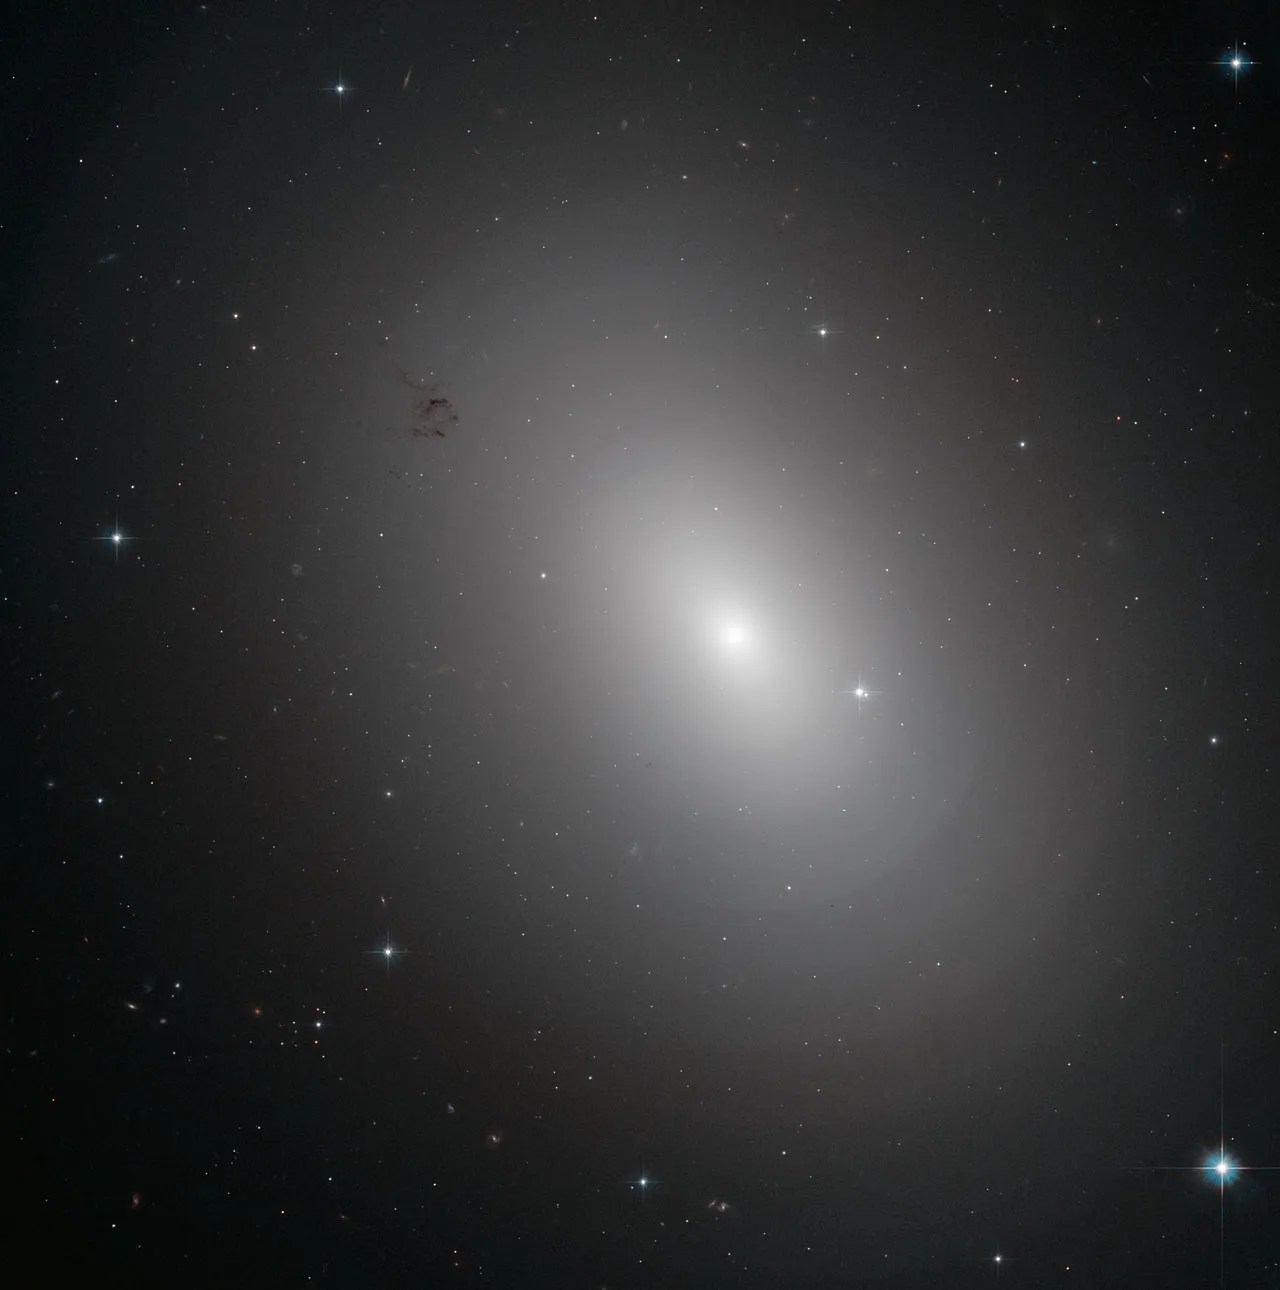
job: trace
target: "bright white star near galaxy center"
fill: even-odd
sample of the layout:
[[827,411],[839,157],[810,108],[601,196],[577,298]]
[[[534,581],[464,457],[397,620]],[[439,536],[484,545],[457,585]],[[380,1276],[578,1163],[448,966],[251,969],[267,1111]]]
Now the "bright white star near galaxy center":
[[851,688],[839,691],[838,693],[849,696],[855,699],[860,713],[866,703],[879,696],[882,692],[870,689],[864,683],[860,672],[855,685]]

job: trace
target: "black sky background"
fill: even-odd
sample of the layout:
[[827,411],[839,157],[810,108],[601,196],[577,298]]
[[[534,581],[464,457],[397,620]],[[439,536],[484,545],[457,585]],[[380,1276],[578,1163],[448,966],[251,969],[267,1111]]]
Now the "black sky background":
[[[1280,1173],[1237,1172],[1223,1189],[1202,1168],[1217,1149],[1244,1166],[1280,1166],[1278,891],[1273,836],[1276,350],[1280,324],[1275,128],[1280,25],[1273,6],[897,5],[286,5],[27,9],[5,50],[5,643],[13,699],[3,897],[12,1274],[17,1284],[659,1287],[1280,1285]],[[446,438],[419,433],[426,390],[457,411]]]

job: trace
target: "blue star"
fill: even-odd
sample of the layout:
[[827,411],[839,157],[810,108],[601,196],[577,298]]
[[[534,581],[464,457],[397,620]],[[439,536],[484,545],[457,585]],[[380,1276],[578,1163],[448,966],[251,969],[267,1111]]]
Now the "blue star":
[[1254,60],[1238,45],[1220,60],[1221,65],[1228,71],[1232,78],[1234,87],[1238,91],[1240,76],[1254,66]]

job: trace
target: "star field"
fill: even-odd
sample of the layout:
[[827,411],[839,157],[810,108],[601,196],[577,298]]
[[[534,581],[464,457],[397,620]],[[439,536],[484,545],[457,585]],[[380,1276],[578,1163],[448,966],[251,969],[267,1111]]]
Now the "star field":
[[1261,5],[1091,15],[1073,8],[796,6],[283,6],[52,12],[14,22],[10,118],[8,640],[13,718],[5,925],[14,1284],[656,1287],[1264,1286],[1277,1279],[1280,894],[1273,851],[1276,330],[1275,20]]

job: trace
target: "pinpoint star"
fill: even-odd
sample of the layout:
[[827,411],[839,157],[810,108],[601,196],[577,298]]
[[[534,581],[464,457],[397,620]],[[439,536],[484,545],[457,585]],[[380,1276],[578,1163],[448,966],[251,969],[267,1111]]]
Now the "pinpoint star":
[[336,81],[331,85],[326,87],[329,93],[332,93],[337,100],[340,112],[344,98],[348,97],[352,92],[352,87],[347,84],[340,73]]
[[863,710],[864,705],[874,698],[879,696],[882,692],[869,689],[864,682],[860,671],[857,681],[852,688],[839,691],[838,693],[852,697],[856,700],[859,712]]
[[642,1171],[639,1177],[628,1181],[626,1185],[634,1191],[638,1191],[643,1198],[647,1193],[651,1189],[656,1185],[657,1180],[649,1177],[646,1172]]
[[809,334],[817,338],[821,343],[821,349],[824,354],[828,340],[841,334],[839,330],[826,323],[821,323],[809,327]]
[[118,565],[121,547],[128,539],[120,528],[119,517],[117,513],[114,527],[105,534],[100,536],[97,540],[111,545],[114,555],[114,563]]
[[1135,1167],[1143,1171],[1160,1172],[1200,1172],[1216,1182],[1219,1192],[1219,1285],[1225,1286],[1225,1191],[1227,1183],[1234,1180],[1237,1174],[1247,1172],[1280,1172],[1280,1165],[1242,1165],[1227,1155],[1225,1148],[1225,1102],[1224,1095],[1225,1073],[1225,1053],[1220,1056],[1220,1099],[1219,1147],[1203,1165],[1187,1166],[1147,1166]]
[[391,942],[388,934],[384,946],[374,950],[365,951],[366,955],[376,956],[383,959],[388,977],[393,959],[410,951],[405,950],[394,947]]
[[1254,65],[1254,60],[1238,45],[1222,58],[1221,63],[1232,77],[1233,87],[1238,95],[1240,75],[1247,73]]

